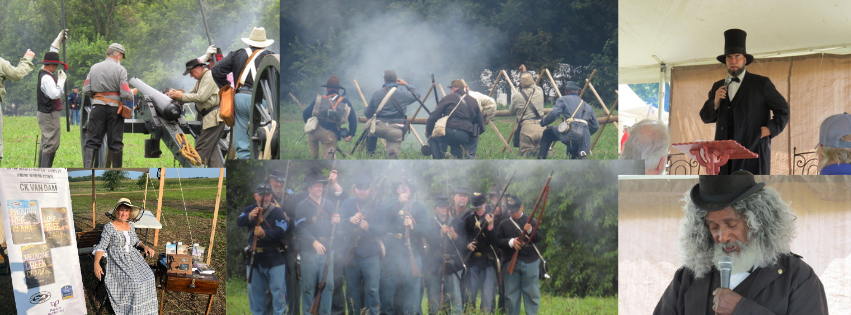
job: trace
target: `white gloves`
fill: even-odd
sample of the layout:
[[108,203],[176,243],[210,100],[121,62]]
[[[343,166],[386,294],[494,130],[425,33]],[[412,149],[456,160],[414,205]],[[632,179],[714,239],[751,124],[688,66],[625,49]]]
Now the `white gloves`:
[[66,28],[65,30],[61,30],[51,45],[53,47],[57,49],[61,47],[62,42],[68,37],[67,33],[68,31]]
[[199,62],[204,63],[206,63],[216,52],[217,51],[215,45],[210,45],[203,56],[197,58]]
[[57,72],[57,85],[62,88],[64,89],[65,83],[67,79],[67,75],[65,71],[61,69],[58,69]]

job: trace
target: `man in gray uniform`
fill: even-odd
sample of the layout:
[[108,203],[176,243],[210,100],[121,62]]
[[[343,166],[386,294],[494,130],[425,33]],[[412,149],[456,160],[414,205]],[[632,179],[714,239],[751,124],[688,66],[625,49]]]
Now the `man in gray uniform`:
[[120,65],[121,60],[127,57],[124,46],[113,42],[106,51],[107,58],[91,67],[83,87],[83,93],[91,99],[92,107],[86,127],[86,134],[87,138],[84,153],[84,168],[93,168],[94,152],[102,146],[104,135],[109,134],[107,146],[113,156],[113,162],[112,167],[117,168],[122,167],[124,120],[120,113],[128,108],[122,108],[122,101],[131,101],[138,90],[129,88],[126,69]]
[[[6,93],[5,84],[7,79],[13,81],[18,81],[31,72],[34,68],[32,61],[34,57],[34,52],[28,49],[27,49],[26,53],[19,61],[18,66],[12,66],[10,62],[0,57],[0,103],[4,102],[4,97]],[[3,155],[2,128],[2,110],[0,110],[0,161],[2,161]]]

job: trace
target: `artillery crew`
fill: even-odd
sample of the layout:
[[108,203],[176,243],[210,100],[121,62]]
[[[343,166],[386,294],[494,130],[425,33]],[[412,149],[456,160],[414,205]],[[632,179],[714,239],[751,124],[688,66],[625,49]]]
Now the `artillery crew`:
[[550,144],[556,140],[560,141],[566,145],[566,153],[570,159],[585,159],[590,152],[591,140],[591,135],[597,132],[599,128],[599,124],[596,118],[593,108],[578,96],[580,88],[575,82],[568,82],[565,88],[566,92],[565,95],[558,99],[551,112],[544,118],[540,122],[540,126],[546,126],[554,121],[561,116],[567,120],[564,124],[568,128],[548,128],[542,133],[538,157],[540,159],[546,159],[549,151]]
[[[219,102],[218,87],[213,79],[211,71],[205,67],[203,62],[198,59],[193,59],[186,62],[186,69],[183,74],[188,74],[197,80],[196,85],[187,93],[177,90],[170,90],[167,95],[176,100],[183,102],[194,102],[198,114],[202,123],[202,131],[196,143],[196,149],[205,165],[212,167],[224,167],[224,160],[218,145],[225,126],[219,114]],[[204,56],[209,58],[216,52],[215,47],[211,47]]]
[[[520,77],[520,88],[512,96],[509,111],[513,113],[517,118],[517,126],[513,138],[515,147],[519,147],[521,155],[526,156],[537,154],[542,134],[546,128],[541,126],[537,121],[543,119],[544,109],[544,93],[541,87],[534,84],[533,75],[529,72],[523,72]],[[525,71],[525,66],[521,68]]]
[[[505,196],[506,209],[510,212],[510,217],[500,222],[495,238],[495,245],[502,249],[503,274],[507,314],[519,315],[521,298],[524,304],[525,314],[537,314],[540,301],[540,286],[539,282],[540,270],[540,253],[534,244],[542,242],[542,231],[537,230],[529,242],[530,234],[538,222],[534,218],[527,224],[529,216],[523,213],[522,201],[518,196]],[[519,251],[513,273],[509,268],[510,262],[516,250]],[[525,234],[527,239],[526,244],[520,240],[521,233]]]
[[[281,240],[289,227],[286,216],[282,210],[271,203],[272,193],[271,189],[266,183],[256,186],[254,193],[255,203],[246,207],[237,219],[237,225],[249,229],[248,249],[252,251],[246,255],[246,260],[249,297],[249,301],[251,312],[256,315],[263,314],[283,314],[286,310],[286,298],[285,276],[286,272],[285,259],[280,250]],[[267,295],[267,289],[271,296]]]
[[[395,70],[387,70],[384,74],[384,83],[381,89],[374,92],[365,111],[366,118],[376,117],[374,132],[370,130],[363,131],[371,133],[366,140],[366,150],[372,156],[376,150],[378,138],[386,140],[385,150],[387,159],[398,159],[401,153],[401,143],[409,130],[410,126],[406,119],[407,106],[417,101],[416,89],[404,80],[398,79]],[[378,108],[386,95],[393,88],[397,88],[390,98],[382,108]]]
[[[42,136],[42,140],[40,148],[38,168],[51,168],[60,143],[61,127],[60,113],[63,107],[62,102],[67,75],[67,64],[60,61],[58,51],[61,44],[65,39],[67,30],[62,30],[51,45],[49,52],[45,53],[44,59],[39,63],[44,65],[38,74],[37,103],[37,120]],[[64,68],[59,68],[60,64]]]
[[[266,38],[266,32],[264,28],[254,28],[249,37],[240,39],[249,47],[230,52],[212,68],[212,76],[219,88],[228,85],[233,85],[236,90],[234,97],[234,124],[233,135],[237,159],[250,159],[250,143],[248,125],[249,115],[252,110],[251,97],[254,86],[254,78],[257,73],[257,69],[264,57],[275,52],[264,49],[272,44],[274,40]],[[228,74],[233,74],[233,82],[228,81]],[[263,100],[264,107],[270,105]]]
[[[349,99],[340,94],[339,90],[346,90],[340,84],[339,77],[331,76],[323,86],[326,90],[326,95],[317,95],[314,101],[304,109],[302,115],[305,122],[312,126],[313,130],[308,132],[308,141],[311,157],[319,158],[319,147],[322,146],[322,159],[329,159],[334,158],[337,150],[337,142],[341,139],[349,142],[357,130],[357,116]],[[347,123],[347,128],[341,126]]]
[[[6,94],[6,90],[5,85],[7,80],[16,81],[20,80],[33,71],[34,67],[32,61],[34,57],[34,52],[29,49],[27,49],[26,53],[18,62],[17,66],[13,66],[10,62],[0,57],[0,103],[2,103]],[[2,161],[3,155],[2,122],[2,111],[0,111],[0,161]]]
[[[327,315],[331,313],[332,300],[332,293],[334,289],[334,267],[329,265],[334,261],[328,261],[331,257],[333,236],[333,232],[340,233],[332,226],[340,222],[340,215],[336,213],[336,206],[325,197],[325,185],[328,181],[318,174],[306,176],[305,180],[308,196],[297,205],[295,219],[296,235],[301,263],[301,276],[300,287],[302,299],[302,314],[307,314],[314,302],[314,298],[318,294],[322,296],[318,308],[320,314]],[[322,281],[326,282],[324,287],[320,292],[318,286]]]
[[112,168],[122,168],[124,118],[129,118],[129,108],[123,106],[122,101],[132,100],[137,91],[129,86],[127,76],[127,71],[120,63],[126,56],[126,51],[123,45],[113,42],[106,51],[107,58],[91,67],[83,87],[83,94],[91,98],[92,107],[86,127],[86,137],[84,153],[84,168],[93,168],[94,155],[96,150],[100,149],[104,138],[108,134],[108,142],[107,147],[112,155]]

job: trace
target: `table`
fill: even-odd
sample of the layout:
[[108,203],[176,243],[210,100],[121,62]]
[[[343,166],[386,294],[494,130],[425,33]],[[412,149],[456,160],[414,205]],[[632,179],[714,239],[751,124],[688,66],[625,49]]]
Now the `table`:
[[162,310],[164,303],[166,291],[185,292],[199,294],[205,294],[209,295],[208,305],[205,314],[209,315],[213,298],[217,291],[219,284],[219,279],[213,275],[200,275],[197,271],[190,275],[171,274],[167,274],[167,268],[161,261],[157,261],[157,278],[160,284],[158,289],[162,290],[159,313],[162,314]]

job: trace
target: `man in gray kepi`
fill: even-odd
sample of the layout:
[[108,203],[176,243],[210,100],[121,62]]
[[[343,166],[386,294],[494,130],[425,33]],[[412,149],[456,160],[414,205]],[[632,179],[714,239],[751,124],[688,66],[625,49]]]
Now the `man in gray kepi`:
[[[811,267],[803,261],[802,257],[791,252],[790,245],[795,232],[795,215],[774,189],[764,187],[766,183],[757,183],[750,172],[740,171],[730,175],[701,175],[698,182],[685,197],[685,213],[678,242],[683,266],[678,270],[657,305],[653,314],[828,314],[826,297],[822,283]],[[730,258],[733,262],[723,278],[719,261]],[[721,282],[728,285],[721,288]]]

